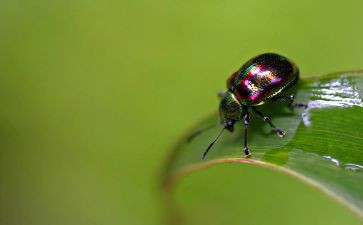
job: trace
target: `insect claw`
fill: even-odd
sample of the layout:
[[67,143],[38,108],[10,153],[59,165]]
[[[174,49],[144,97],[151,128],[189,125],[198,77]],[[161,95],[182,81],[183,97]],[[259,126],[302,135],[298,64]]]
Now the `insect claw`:
[[307,109],[308,105],[303,103],[294,103],[292,106],[292,108],[298,108]]
[[277,135],[282,138],[283,137],[286,135],[286,132],[280,129],[277,129],[276,132]]
[[250,157],[251,155],[251,150],[250,152],[249,148],[245,147],[247,148],[244,148],[244,155],[245,153],[244,157]]

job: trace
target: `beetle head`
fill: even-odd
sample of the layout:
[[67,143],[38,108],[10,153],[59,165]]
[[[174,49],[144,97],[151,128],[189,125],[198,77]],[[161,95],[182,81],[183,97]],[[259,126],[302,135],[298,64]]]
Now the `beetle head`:
[[219,109],[220,117],[220,121],[223,126],[230,131],[233,131],[233,126],[235,122],[241,119],[242,111],[242,106],[231,91],[227,90],[224,95],[220,102]]

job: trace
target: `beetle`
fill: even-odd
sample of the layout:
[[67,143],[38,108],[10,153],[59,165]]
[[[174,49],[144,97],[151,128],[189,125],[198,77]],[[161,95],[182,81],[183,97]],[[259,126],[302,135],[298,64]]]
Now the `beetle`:
[[242,120],[244,125],[244,144],[243,149],[245,157],[249,157],[252,153],[248,147],[248,127],[250,120],[250,108],[259,117],[268,124],[275,133],[280,137],[284,137],[286,132],[274,125],[269,118],[256,108],[270,101],[287,101],[291,106],[306,107],[305,104],[293,104],[294,95],[282,95],[285,91],[295,86],[299,79],[299,69],[296,64],[289,59],[281,55],[274,53],[265,53],[252,58],[247,61],[241,68],[231,75],[227,81],[227,89],[224,93],[220,94],[221,100],[219,106],[220,123],[222,124],[223,128],[215,139],[202,154],[202,159],[204,159],[209,151],[225,130],[233,132],[235,123]]

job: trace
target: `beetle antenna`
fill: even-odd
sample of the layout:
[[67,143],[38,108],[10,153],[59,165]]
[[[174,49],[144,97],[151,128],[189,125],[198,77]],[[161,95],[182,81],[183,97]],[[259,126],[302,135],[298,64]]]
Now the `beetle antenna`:
[[220,137],[223,132],[224,131],[226,127],[223,127],[219,133],[218,135],[213,142],[212,141],[204,152],[201,158],[203,160],[206,156],[209,151]]
[[205,131],[215,127],[219,124],[216,123],[216,124],[211,125],[200,129],[191,134],[187,139],[187,142],[190,142],[196,137]]

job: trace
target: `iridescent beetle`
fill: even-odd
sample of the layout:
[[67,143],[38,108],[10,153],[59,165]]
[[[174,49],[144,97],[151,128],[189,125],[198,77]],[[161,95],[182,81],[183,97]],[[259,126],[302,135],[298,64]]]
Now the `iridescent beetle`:
[[[202,155],[203,160],[208,152],[221,135],[224,130],[226,129],[232,132],[234,129],[234,124],[238,121],[243,120],[244,126],[244,152],[245,156],[250,156],[251,152],[248,147],[247,138],[247,132],[250,119],[249,109],[251,108],[254,113],[270,125],[271,129],[280,137],[285,136],[286,132],[277,127],[270,121],[268,117],[256,109],[255,107],[263,104],[268,101],[287,101],[292,105],[294,95],[284,96],[280,94],[295,85],[299,79],[299,69],[294,63],[285,57],[274,53],[267,53],[256,56],[248,61],[226,81],[228,89],[225,93],[219,94],[222,98],[219,106],[220,120],[223,127],[216,139],[209,145]],[[307,107],[303,104],[293,104],[299,107]]]

